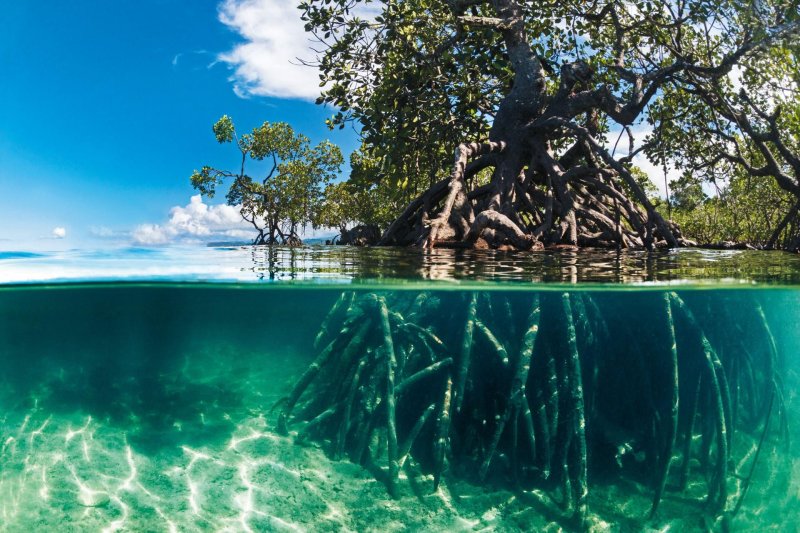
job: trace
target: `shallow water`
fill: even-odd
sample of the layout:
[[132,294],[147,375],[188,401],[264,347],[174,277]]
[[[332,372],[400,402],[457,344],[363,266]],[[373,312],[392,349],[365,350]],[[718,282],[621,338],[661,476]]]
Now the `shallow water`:
[[309,283],[314,285],[387,283],[394,286],[410,282],[417,289],[428,285],[474,285],[483,287],[495,283],[582,283],[640,285],[644,284],[719,285],[733,286],[750,284],[800,286],[800,255],[781,252],[745,251],[721,251],[694,249],[666,250],[653,252],[635,251],[583,250],[577,252],[564,250],[524,253],[470,250],[331,247],[198,247],[130,248],[31,253],[15,251],[0,251],[0,284],[14,284],[115,281],[119,280],[236,283]]
[[[390,283],[342,274],[340,265],[333,280],[362,280],[355,288],[319,283],[325,276],[309,268],[310,284],[208,284],[198,283],[129,283],[0,286],[0,402],[0,527],[4,530],[112,531],[427,530],[579,530],[577,498],[565,505],[565,498],[580,480],[580,442],[586,442],[588,526],[599,531],[795,530],[800,522],[800,460],[796,451],[800,425],[798,398],[800,289],[707,285],[701,290],[647,285],[633,291],[630,285],[430,284],[421,280]],[[392,489],[391,431],[383,427],[388,395],[386,327],[392,338],[394,388],[428,365],[447,358],[452,362],[397,394],[395,429],[400,450],[430,403],[431,410]],[[281,401],[327,345],[333,352],[291,410]],[[537,330],[525,387],[515,397],[512,392],[533,322]],[[443,410],[450,414],[439,487],[433,488],[438,466],[436,446]],[[649,517],[665,456],[671,457],[658,512]],[[725,498],[715,506],[708,498],[723,463]],[[727,405],[717,404],[711,377],[728,384]],[[528,440],[526,411],[515,401],[524,395],[531,409],[533,443]],[[669,421],[673,392],[679,399],[674,439]],[[42,282],[35,267],[24,280],[5,273],[7,281]],[[702,338],[710,345],[720,366],[708,366]],[[720,444],[728,438],[727,461],[720,462]],[[58,265],[53,255],[13,261],[46,261]],[[278,430],[281,412],[288,422],[288,435]],[[577,352],[578,375],[570,365],[573,345]],[[470,361],[459,389],[465,352]],[[338,315],[325,319],[340,300]],[[480,476],[493,442],[495,451]],[[674,343],[676,369],[669,367]],[[679,489],[684,462],[686,485]],[[686,279],[659,273],[659,279]],[[727,424],[724,440],[718,422]]]

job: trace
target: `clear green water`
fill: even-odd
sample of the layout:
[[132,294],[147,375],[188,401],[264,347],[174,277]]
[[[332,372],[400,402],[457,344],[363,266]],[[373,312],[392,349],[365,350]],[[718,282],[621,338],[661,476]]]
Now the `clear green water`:
[[[695,317],[689,321],[673,300],[670,322],[664,286],[635,291],[620,285],[585,289],[581,286],[486,285],[480,288],[407,283],[401,285],[361,283],[352,297],[338,285],[89,284],[0,288],[0,529],[7,531],[388,531],[415,530],[550,531],[579,529],[576,499],[565,505],[565,479],[573,490],[580,477],[579,426],[585,436],[589,527],[601,531],[797,530],[800,522],[800,420],[797,394],[800,365],[800,289],[774,288],[679,290],[677,295]],[[431,363],[450,357],[452,363],[407,387],[394,406],[397,439],[400,450],[429,404],[431,411],[396,476],[395,497],[390,496],[392,432],[386,429],[389,359],[380,302],[386,302],[394,361],[394,388]],[[281,401],[327,345],[332,353],[290,413]],[[539,320],[525,390],[511,395],[531,322]],[[450,424],[444,443],[441,482],[434,491],[443,392],[450,387]],[[674,325],[678,384],[676,436],[668,454],[673,380],[670,323]],[[720,464],[720,443],[728,438],[723,499],[716,507],[708,502]],[[670,458],[663,496],[654,518],[648,517],[665,457]],[[571,358],[573,345],[578,354],[583,423],[579,423]],[[332,317],[315,348],[315,339],[329,312],[344,294],[351,314]],[[726,407],[718,408],[711,375],[728,382]],[[715,371],[708,370],[702,339],[706,338],[720,364]],[[534,443],[529,441],[521,394],[532,409]],[[461,393],[458,385],[465,343],[470,347]],[[419,338],[431,334],[441,341],[429,354]],[[482,480],[479,474],[494,440],[496,447]],[[287,416],[288,435],[277,430],[280,412]],[[568,321],[563,302],[571,302],[572,318]],[[569,321],[575,327],[575,343],[570,343]],[[720,437],[719,421],[726,424],[726,438]],[[686,484],[679,487],[685,461]],[[496,341],[474,325],[480,322]]]

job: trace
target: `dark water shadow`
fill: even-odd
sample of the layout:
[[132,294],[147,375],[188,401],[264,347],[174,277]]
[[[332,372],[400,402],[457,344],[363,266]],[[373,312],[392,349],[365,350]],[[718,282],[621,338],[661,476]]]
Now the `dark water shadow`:
[[49,394],[41,400],[40,406],[51,413],[83,412],[124,432],[129,442],[139,451],[148,454],[162,453],[170,448],[177,449],[181,446],[213,446],[228,440],[235,427],[235,421],[225,413],[241,412],[243,408],[243,395],[219,384],[209,383],[192,383],[171,374],[154,375],[148,374],[119,375],[113,365],[96,365],[86,372],[79,371],[71,373],[70,379],[59,379],[48,384]]

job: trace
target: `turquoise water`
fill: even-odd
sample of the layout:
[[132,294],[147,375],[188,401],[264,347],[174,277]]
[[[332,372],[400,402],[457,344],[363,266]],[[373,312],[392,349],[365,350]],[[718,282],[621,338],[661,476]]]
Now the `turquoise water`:
[[638,285],[642,284],[739,285],[756,284],[800,286],[800,255],[780,252],[684,249],[660,252],[587,250],[576,252],[563,250],[532,253],[438,249],[426,251],[397,248],[313,247],[205,247],[180,248],[130,248],[32,253],[0,250],[0,284],[13,284],[115,281],[122,280],[233,283],[281,283],[341,284],[412,283],[418,288],[420,283],[479,285],[492,282],[515,283],[586,283]]
[[797,530],[800,516],[798,383],[800,338],[800,289],[795,289],[795,256],[737,254],[633,255],[471,256],[315,249],[274,251],[272,263],[264,250],[221,249],[192,252],[139,250],[121,253],[10,255],[0,260],[0,402],[0,528],[5,531],[328,531],[347,530],[616,531]]

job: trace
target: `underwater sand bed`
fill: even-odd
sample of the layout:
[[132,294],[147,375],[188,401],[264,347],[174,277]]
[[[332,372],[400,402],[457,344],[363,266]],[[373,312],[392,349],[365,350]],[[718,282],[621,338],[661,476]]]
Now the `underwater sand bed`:
[[[161,391],[153,394],[166,403],[159,412],[144,412],[130,399],[142,393],[129,376],[110,377],[111,388],[117,392],[116,405],[106,405],[99,418],[74,407],[73,396],[87,384],[82,369],[52,368],[47,379],[38,384],[32,397],[21,400],[10,390],[3,391],[3,404],[13,406],[2,419],[3,446],[0,450],[0,529],[7,531],[33,530],[72,531],[398,531],[410,529],[473,530],[502,525],[501,516],[487,511],[487,498],[470,486],[466,496],[454,497],[445,489],[418,497],[409,486],[399,500],[389,498],[385,489],[366,469],[347,461],[331,461],[317,445],[297,446],[294,435],[282,436],[273,431],[275,424],[264,415],[279,397],[274,381],[279,368],[286,374],[299,371],[301,362],[276,358],[256,369],[221,363],[235,357],[247,362],[257,361],[251,353],[237,353],[228,346],[219,346],[195,357],[193,365],[182,364],[179,376],[166,374],[146,384]],[[208,392],[224,385],[228,390],[224,397]],[[179,405],[175,400],[190,401],[204,409]]]
[[[296,446],[292,437],[282,437],[268,430],[264,418],[244,419],[222,447],[184,447],[155,455],[143,455],[127,442],[124,432],[79,413],[56,418],[38,409],[25,414],[14,436],[8,436],[1,452],[0,513],[4,530],[113,531],[319,531],[481,530],[485,528],[506,530],[533,527],[531,512],[508,503],[515,498],[508,493],[486,493],[474,487],[456,485],[460,495],[455,496],[445,488],[419,498],[408,490],[397,500],[389,499],[384,488],[365,469],[346,461],[331,462],[316,446]],[[16,422],[6,418],[6,426]]]
[[[609,317],[642,316],[665,300],[656,292],[537,293],[530,291],[357,292],[346,296],[331,290],[282,291],[121,287],[91,289],[14,291],[0,299],[0,351],[6,355],[0,376],[0,530],[119,531],[383,531],[422,530],[473,531],[569,531],[577,528],[558,475],[543,480],[543,454],[513,456],[516,433],[499,431],[496,416],[481,425],[453,411],[455,447],[445,450],[438,488],[428,450],[434,425],[430,424],[389,487],[387,414],[374,406],[385,397],[385,327],[375,305],[385,300],[396,355],[406,358],[406,372],[397,374],[398,385],[434,364],[439,367],[410,383],[397,404],[398,441],[407,441],[411,426],[436,398],[443,372],[461,365],[419,362],[431,356],[454,359],[464,353],[450,349],[431,354],[405,334],[438,335],[443,345],[463,347],[464,315],[475,308],[473,366],[466,374],[463,405],[502,416],[534,301],[542,301],[541,344],[529,343],[540,360],[531,366],[528,399],[569,419],[572,395],[563,393],[561,403],[543,403],[536,391],[547,383],[549,362],[562,353],[559,320],[563,302],[595,299]],[[740,386],[738,415],[714,410],[709,388],[693,429],[682,423],[658,513],[650,520],[655,474],[640,427],[648,427],[646,375],[664,382],[663,368],[650,366],[667,338],[658,321],[634,329],[610,317],[611,338],[596,336],[603,348],[578,337],[579,354],[599,354],[604,362],[595,385],[605,399],[587,419],[588,467],[587,525],[594,531],[792,530],[800,519],[800,467],[787,442],[797,442],[797,293],[769,296],[752,291],[686,291],[685,297],[725,365],[737,359],[729,344],[743,334],[749,351],[774,358],[744,360],[752,368],[745,375],[726,365],[720,371]],[[357,346],[337,367],[320,367],[319,379],[300,396],[292,413],[284,401],[321,351],[312,346],[327,312],[338,300],[355,302],[354,327],[337,342],[340,325],[330,322],[318,345]],[[715,415],[738,421],[729,447],[726,514],[719,513],[707,502],[720,464]],[[361,435],[354,424],[339,445],[344,396],[359,383],[351,415],[366,407],[379,423],[367,435],[360,462],[349,452]],[[763,344],[764,330],[751,304],[761,301],[780,350],[779,357]],[[782,407],[765,424],[763,408],[771,390],[780,390]],[[691,350],[695,339],[687,321],[678,332],[678,350]],[[780,387],[771,388],[765,361],[778,363]],[[732,514],[754,463],[752,481],[739,513]],[[559,393],[571,379],[564,366],[555,367]],[[354,378],[359,353],[365,357],[363,382]],[[716,314],[720,309],[738,320],[732,330]],[[429,311],[410,311],[419,297],[430,303]],[[686,488],[677,486],[683,464],[689,469]],[[687,462],[681,439],[692,435]],[[327,411],[329,424],[309,423]],[[554,447],[567,432],[552,432]],[[640,357],[650,337],[658,342]],[[489,463],[487,449],[497,442]],[[514,321],[498,320],[508,312]],[[502,347],[511,364],[502,362]]]
[[[316,446],[296,446],[293,436],[278,436],[262,416],[240,421],[225,443],[218,446],[181,447],[152,455],[143,454],[128,442],[124,431],[80,413],[55,417],[38,408],[25,413],[10,413],[4,420],[5,427],[19,424],[14,434],[7,437],[0,454],[0,514],[4,531],[394,531],[417,530],[460,531],[562,531],[566,526],[558,521],[559,505],[541,490],[515,492],[446,479],[436,492],[430,492],[431,475],[400,483],[400,496],[393,500],[368,471],[348,461],[332,461]],[[588,503],[596,514],[593,531],[704,531],[713,523],[692,500],[668,495],[663,502],[663,515],[678,517],[667,521],[647,521],[651,497],[645,487],[632,483],[595,487]],[[788,506],[780,510],[784,502],[772,501],[772,508],[742,512],[733,530],[758,530],[765,521],[790,528],[798,517],[796,507]],[[754,501],[769,497],[763,486],[749,495]],[[762,467],[766,476],[781,476],[766,463]],[[779,466],[785,459],[775,457],[768,462]],[[792,468],[797,480],[798,464],[795,460]]]

